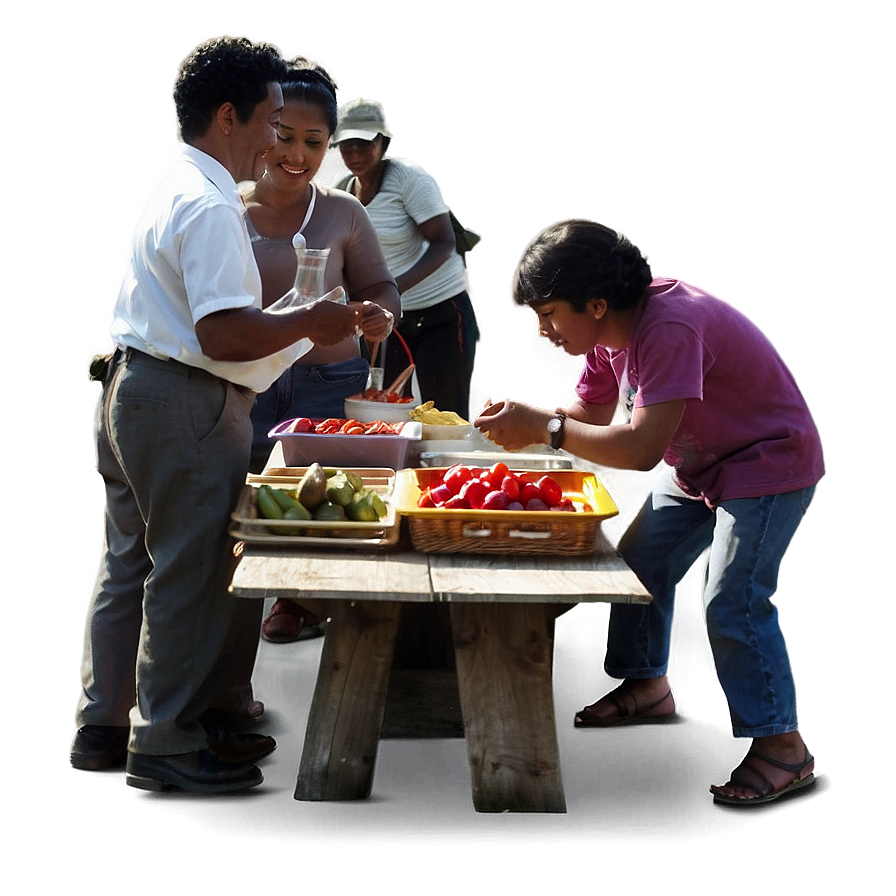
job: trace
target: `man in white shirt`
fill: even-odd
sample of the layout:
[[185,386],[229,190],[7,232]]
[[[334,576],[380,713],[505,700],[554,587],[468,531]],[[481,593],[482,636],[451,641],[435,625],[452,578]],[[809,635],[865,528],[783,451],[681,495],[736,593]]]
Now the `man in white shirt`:
[[[153,193],[135,231],[129,263],[114,312],[111,334],[117,348],[107,373],[97,419],[97,465],[106,485],[106,533],[103,557],[88,615],[72,765],[86,770],[127,763],[127,784],[149,790],[170,788],[217,793],[246,789],[262,782],[261,772],[253,763],[276,747],[272,737],[221,731],[202,722],[215,686],[213,671],[232,618],[234,602],[227,592],[233,561],[227,526],[248,468],[252,432],[249,414],[255,397],[314,343],[330,345],[350,336],[363,321],[359,308],[326,301],[276,314],[262,310],[260,279],[247,233],[237,183],[261,176],[264,155],[276,142],[284,64],[276,47],[223,36],[200,45],[182,64],[174,92],[183,146],[181,157]],[[370,305],[363,317],[387,313]]]

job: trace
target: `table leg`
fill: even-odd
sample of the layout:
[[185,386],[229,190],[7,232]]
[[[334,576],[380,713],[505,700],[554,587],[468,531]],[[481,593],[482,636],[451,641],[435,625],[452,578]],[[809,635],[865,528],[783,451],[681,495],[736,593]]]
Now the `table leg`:
[[357,602],[333,601],[309,716],[295,794],[296,800],[344,800],[363,799],[370,795],[400,612],[400,603],[379,601]]
[[489,603],[451,603],[451,612],[461,704],[470,766],[474,807],[479,812],[566,812],[561,776],[553,700],[552,671],[552,632],[556,608],[535,604]]
[[381,738],[456,738],[464,736],[460,707],[450,619],[450,606],[443,603],[402,603]]

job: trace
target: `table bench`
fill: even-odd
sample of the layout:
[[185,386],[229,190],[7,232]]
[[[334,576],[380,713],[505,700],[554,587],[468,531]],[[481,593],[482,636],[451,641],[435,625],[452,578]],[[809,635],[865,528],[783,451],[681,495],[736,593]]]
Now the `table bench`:
[[572,557],[417,553],[406,544],[382,553],[324,549],[297,553],[275,547],[245,545],[231,585],[231,593],[240,598],[315,598],[324,602],[330,617],[309,715],[295,793],[297,800],[354,800],[369,797],[386,707],[402,606],[448,604],[459,696],[470,769],[474,808],[481,812],[566,812],[554,711],[552,673],[554,620],[559,613],[581,602],[649,603],[650,596],[601,531],[593,555]]

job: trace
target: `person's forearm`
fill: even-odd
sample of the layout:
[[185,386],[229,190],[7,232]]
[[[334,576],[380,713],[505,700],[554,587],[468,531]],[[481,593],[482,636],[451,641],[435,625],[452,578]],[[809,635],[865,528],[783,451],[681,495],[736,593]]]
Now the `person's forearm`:
[[430,243],[427,249],[417,262],[408,270],[395,279],[400,293],[404,293],[438,269],[449,258],[456,248],[455,243],[446,241],[438,241]]
[[201,319],[196,325],[196,334],[204,354],[215,361],[236,362],[253,361],[276,353],[306,338],[320,344],[331,344],[351,334],[359,319],[358,312],[342,305],[325,301],[275,314],[253,307],[216,312]]
[[399,318],[401,310],[400,296],[396,285],[391,281],[385,281],[371,286],[352,294],[352,301],[367,301],[372,302],[391,312],[397,322]]
[[563,450],[596,464],[612,468],[645,471],[651,470],[662,460],[664,452],[660,447],[650,443],[639,437],[630,424],[592,425],[567,418],[564,427],[562,446]]
[[[683,399],[635,409],[631,423],[617,424],[602,423],[611,411],[611,406],[588,406],[581,403],[572,404],[569,410],[579,418],[566,416],[560,446],[563,450],[596,464],[623,469],[650,470],[660,462],[683,414],[685,403]],[[474,421],[474,425],[498,444],[511,451],[518,451],[531,444],[550,444],[551,439],[547,427],[548,422],[556,412],[505,399],[489,406]]]

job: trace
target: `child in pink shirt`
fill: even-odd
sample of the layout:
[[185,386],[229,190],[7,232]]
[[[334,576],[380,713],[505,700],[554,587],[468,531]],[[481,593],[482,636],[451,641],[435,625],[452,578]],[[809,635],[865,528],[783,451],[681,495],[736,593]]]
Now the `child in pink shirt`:
[[647,606],[612,605],[604,670],[623,684],[575,715],[577,728],[670,721],[676,716],[667,674],[675,586],[706,549],[710,549],[704,596],[708,632],[719,680],[727,697],[734,736],[752,738],[752,747],[727,784],[711,787],[716,802],[744,806],[760,804],[803,789],[814,782],[814,762],[798,730],[795,689],[784,640],[772,601],[780,562],[824,472],[820,439],[810,413],[790,371],[766,337],[740,312],[708,293],[680,281],[655,278],[638,248],[611,229],[590,221],[566,221],[543,230],[525,251],[515,276],[515,301],[536,311],[541,334],[568,353],[586,357],[571,407],[547,411],[510,400],[487,407],[474,425],[511,451],[542,441],[603,466],[648,470],[663,461],[668,465],[638,515],[621,540],[618,549],[654,597]]

